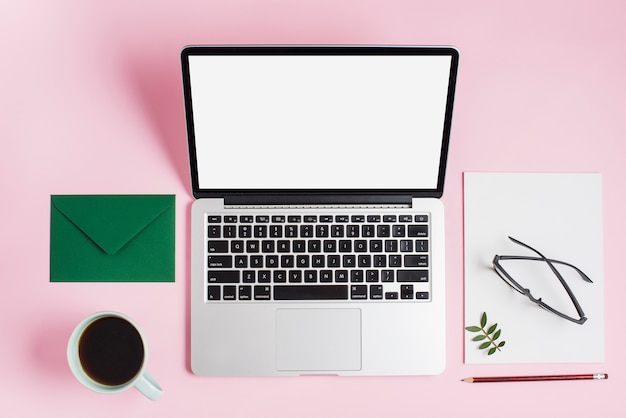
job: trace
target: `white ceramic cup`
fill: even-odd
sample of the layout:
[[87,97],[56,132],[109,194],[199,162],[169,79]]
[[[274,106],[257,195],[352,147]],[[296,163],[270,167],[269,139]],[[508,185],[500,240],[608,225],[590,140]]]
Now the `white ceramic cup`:
[[[102,393],[115,393],[120,392],[134,386],[136,388],[147,397],[152,400],[156,400],[161,397],[163,392],[161,388],[151,375],[145,369],[146,362],[148,355],[148,348],[144,337],[139,327],[131,319],[124,315],[116,312],[98,312],[84,319],[74,330],[69,340],[67,350],[67,355],[69,366],[75,377],[86,387],[94,391]],[[87,373],[79,355],[81,340],[85,331],[91,325],[98,320],[107,317],[119,318],[126,321],[135,328],[141,338],[143,346],[143,359],[138,371],[129,379],[120,384],[110,385],[98,382]]]

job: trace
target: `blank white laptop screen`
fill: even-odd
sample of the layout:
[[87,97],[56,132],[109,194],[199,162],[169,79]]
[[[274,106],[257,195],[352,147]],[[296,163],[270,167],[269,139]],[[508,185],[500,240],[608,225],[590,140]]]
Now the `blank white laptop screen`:
[[433,189],[437,187],[452,58],[448,55],[200,55],[188,57],[199,189]]

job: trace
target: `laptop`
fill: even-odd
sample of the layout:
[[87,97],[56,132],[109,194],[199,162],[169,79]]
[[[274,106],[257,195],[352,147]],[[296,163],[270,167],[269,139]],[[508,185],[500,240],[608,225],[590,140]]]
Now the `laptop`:
[[191,369],[199,376],[396,375],[429,375],[441,373],[445,366],[445,332],[444,214],[440,199],[443,190],[459,52],[450,47],[380,46],[188,46],[181,53],[186,119],[194,201],[191,211]]

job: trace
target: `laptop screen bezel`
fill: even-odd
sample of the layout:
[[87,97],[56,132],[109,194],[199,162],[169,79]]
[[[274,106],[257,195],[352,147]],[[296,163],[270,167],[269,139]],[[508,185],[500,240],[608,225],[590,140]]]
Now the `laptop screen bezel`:
[[[182,75],[192,190],[194,198],[225,198],[233,204],[244,203],[303,203],[347,204],[356,203],[406,203],[414,197],[441,197],[443,193],[451,126],[451,121],[455,90],[459,55],[457,50],[452,47],[407,46],[260,46],[223,45],[219,46],[186,46],[181,52]],[[450,56],[451,61],[444,124],[443,127],[437,184],[435,188],[419,189],[267,189],[201,189],[199,184],[190,78],[189,57],[203,55],[424,55]]]

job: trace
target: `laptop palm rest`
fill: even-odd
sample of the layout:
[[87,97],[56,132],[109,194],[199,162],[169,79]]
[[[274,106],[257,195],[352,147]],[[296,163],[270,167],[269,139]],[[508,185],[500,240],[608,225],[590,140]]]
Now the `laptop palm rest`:
[[306,309],[277,309],[276,314],[276,363],[278,371],[302,371],[302,373],[324,371],[352,371],[361,369],[361,309],[320,309]]

